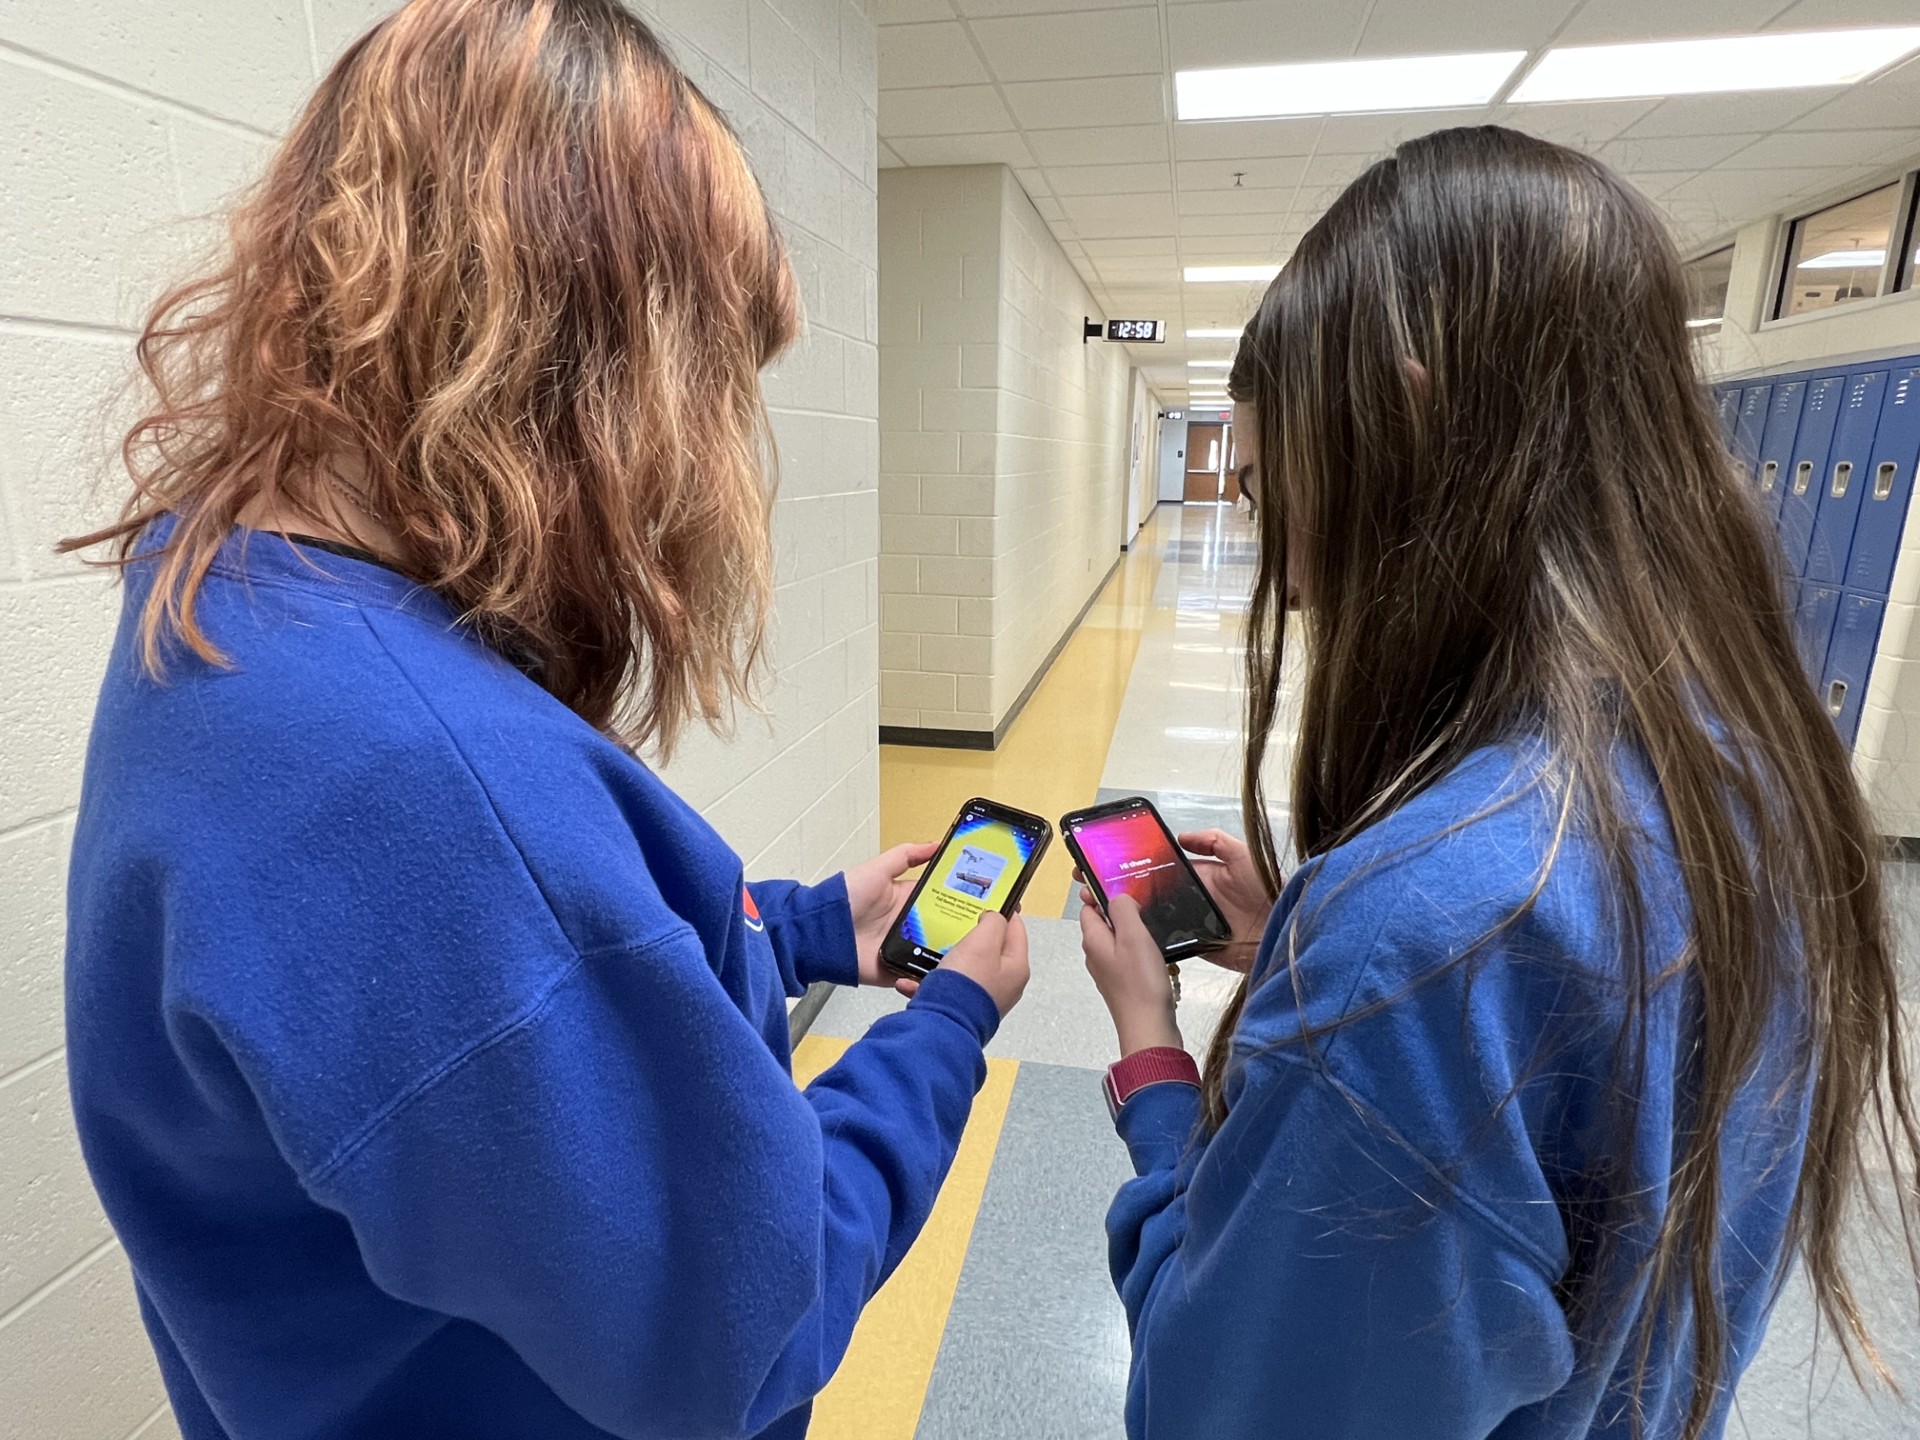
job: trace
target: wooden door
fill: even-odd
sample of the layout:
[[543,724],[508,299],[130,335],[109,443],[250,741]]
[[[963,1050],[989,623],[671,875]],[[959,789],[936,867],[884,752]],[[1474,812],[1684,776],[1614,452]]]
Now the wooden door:
[[1239,481],[1239,466],[1237,456],[1237,445],[1232,426],[1227,424],[1224,440],[1223,488],[1222,495],[1227,504],[1237,504],[1241,497],[1241,489]]
[[1217,502],[1220,495],[1220,467],[1222,452],[1227,441],[1226,426],[1218,423],[1188,425],[1185,485],[1183,499],[1189,502]]

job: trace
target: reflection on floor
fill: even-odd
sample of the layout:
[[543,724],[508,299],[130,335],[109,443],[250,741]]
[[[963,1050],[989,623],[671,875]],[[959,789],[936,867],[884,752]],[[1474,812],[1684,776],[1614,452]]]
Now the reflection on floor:
[[[816,1409],[811,1440],[1121,1440],[1128,1351],[1124,1320],[1105,1273],[1104,1211],[1130,1168],[1105,1114],[1098,1079],[1115,1054],[1109,1021],[1082,968],[1073,915],[1066,861],[1056,852],[1026,905],[1033,946],[1033,983],[989,1049],[990,1077],[929,1230],[863,1318],[848,1358]],[[1066,809],[1123,794],[1149,794],[1175,829],[1240,829],[1241,641],[1254,555],[1251,527],[1243,517],[1211,506],[1162,506],[997,753],[882,748],[882,821],[885,841],[938,836],[966,797],[982,793],[1054,818]],[[1810,1301],[1797,1277],[1782,1296],[1767,1342],[1743,1383],[1729,1436],[1758,1440],[1892,1440],[1920,1435],[1920,1327],[1895,1248],[1860,1245],[1857,1273],[1886,1358],[1909,1400],[1865,1399],[1848,1381],[1831,1335],[1816,1352]],[[877,1017],[901,1003],[889,991],[837,991],[795,1056],[803,1080],[826,1066]],[[1201,1052],[1236,978],[1198,961],[1184,966],[1181,1022],[1189,1048]],[[1920,865],[1892,865],[1889,873],[1904,955],[1920,942]],[[1272,822],[1281,834],[1293,727],[1283,723],[1265,772]]]

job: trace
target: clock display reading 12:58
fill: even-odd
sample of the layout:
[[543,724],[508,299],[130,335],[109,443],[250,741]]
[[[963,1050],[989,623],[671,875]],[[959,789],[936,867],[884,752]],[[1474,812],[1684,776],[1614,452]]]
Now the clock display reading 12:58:
[[1106,339],[1113,341],[1164,343],[1165,335],[1165,322],[1160,320],[1134,319],[1108,319]]

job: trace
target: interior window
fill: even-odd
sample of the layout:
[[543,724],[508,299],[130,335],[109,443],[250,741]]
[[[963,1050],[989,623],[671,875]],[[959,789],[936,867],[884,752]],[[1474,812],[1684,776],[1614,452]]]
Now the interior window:
[[1879,295],[1901,187],[1897,182],[1799,219],[1793,223],[1786,272],[1777,317],[1797,315]]

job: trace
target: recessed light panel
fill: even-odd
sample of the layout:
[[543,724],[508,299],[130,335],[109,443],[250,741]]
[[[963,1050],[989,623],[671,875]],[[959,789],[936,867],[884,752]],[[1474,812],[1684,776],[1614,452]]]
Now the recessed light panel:
[[1177,119],[1187,121],[1453,108],[1489,104],[1526,55],[1523,50],[1471,54],[1330,61],[1176,72]]
[[1250,265],[1200,266],[1184,266],[1184,279],[1190,283],[1222,283],[1267,282],[1272,280],[1281,267],[1276,263]]
[[[1189,360],[1186,365],[1191,369],[1230,369],[1234,362],[1230,360]],[[1189,377],[1197,380],[1202,377]]]
[[1736,36],[1687,40],[1557,48],[1549,51],[1510,97],[1515,102],[1556,102],[1844,85],[1856,82],[1920,49],[1920,26]]
[[1194,328],[1185,330],[1186,339],[1239,339],[1242,335],[1244,330],[1237,328]]

